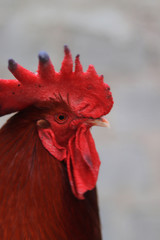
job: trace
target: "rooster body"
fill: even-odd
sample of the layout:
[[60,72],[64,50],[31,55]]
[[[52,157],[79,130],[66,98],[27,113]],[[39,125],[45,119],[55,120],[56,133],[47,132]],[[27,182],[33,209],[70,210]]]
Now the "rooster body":
[[[57,86],[55,87],[53,96],[47,99],[47,87],[42,91],[41,95],[36,94],[35,90],[32,103],[28,102],[33,94],[28,94],[25,99],[18,100],[23,93],[31,89],[28,87],[18,90],[20,83],[16,80],[11,84],[11,80],[0,80],[0,88],[4,89],[5,95],[0,92],[0,99],[2,103],[0,109],[1,115],[15,111],[17,106],[18,113],[11,118],[0,130],[0,239],[8,240],[12,239],[41,240],[53,239],[60,240],[85,240],[89,239],[96,240],[101,240],[100,224],[97,200],[96,188],[96,184],[100,162],[94,143],[90,133],[90,126],[97,125],[97,118],[103,125],[104,121],[100,116],[105,114],[100,111],[101,105],[98,106],[98,114],[93,118],[93,112],[97,110],[95,106],[93,110],[86,110],[90,107],[85,98],[76,99],[77,95],[76,91],[64,93],[66,88],[62,84],[62,90],[57,93]],[[39,74],[45,78],[45,68],[53,78],[53,70],[49,58],[43,54],[39,55],[40,63]],[[19,74],[20,68],[15,62],[9,61],[9,68],[16,77],[28,79],[32,73],[25,72],[26,78],[24,74],[24,68]],[[69,49],[65,47],[65,56],[61,71],[63,74],[62,80],[68,73],[68,67],[70,70],[71,61]],[[109,112],[113,103],[112,98],[109,92],[106,97],[110,104],[106,112]],[[9,102],[5,102],[6,94],[12,84],[12,92],[8,94]],[[77,57],[77,71],[81,72],[81,66]],[[33,82],[39,88],[43,88],[43,84]],[[76,113],[75,101],[80,107]],[[105,95],[109,89],[105,84]],[[39,96],[42,98],[38,103],[37,99]],[[89,83],[87,86],[92,87]],[[85,102],[84,106],[81,104]]]

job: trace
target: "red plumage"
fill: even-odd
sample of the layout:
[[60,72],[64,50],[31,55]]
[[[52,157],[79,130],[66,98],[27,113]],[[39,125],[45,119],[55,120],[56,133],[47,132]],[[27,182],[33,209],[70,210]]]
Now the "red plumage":
[[100,161],[90,131],[91,126],[100,124],[104,125],[104,120],[100,117],[109,112],[113,104],[112,96],[108,85],[103,82],[103,78],[98,76],[92,65],[84,74],[78,56],[75,61],[75,71],[72,72],[73,63],[69,49],[65,46],[65,54],[60,73],[56,73],[52,64],[47,54],[43,52],[39,54],[39,62],[38,73],[34,74],[23,68],[13,60],[9,60],[9,69],[18,80],[0,80],[0,114],[2,115],[16,111],[21,111],[13,116],[0,131],[0,238],[5,240],[10,239],[57,239],[101,240],[99,216],[96,193],[96,183],[99,171]]

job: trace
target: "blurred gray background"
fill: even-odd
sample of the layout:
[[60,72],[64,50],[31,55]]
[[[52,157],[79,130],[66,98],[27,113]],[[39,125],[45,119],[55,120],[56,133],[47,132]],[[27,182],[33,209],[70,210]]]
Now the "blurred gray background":
[[[78,52],[81,56],[81,61],[86,71],[88,64],[94,64],[98,74],[104,74],[105,80],[111,87],[115,103],[112,111],[107,117],[111,125],[111,129],[94,128],[92,131],[102,163],[98,183],[100,209],[101,213],[103,236],[103,240],[160,240],[160,149],[159,145],[160,139],[160,77],[160,0],[114,0],[110,1],[100,0],[34,0],[0,0],[0,78],[13,78],[7,68],[7,58],[13,58],[25,67],[32,71],[37,71],[37,55],[40,50],[44,50],[48,52],[58,72],[63,56],[63,45],[67,44],[70,48],[74,57]],[[1,125],[5,121],[6,117],[1,119]]]

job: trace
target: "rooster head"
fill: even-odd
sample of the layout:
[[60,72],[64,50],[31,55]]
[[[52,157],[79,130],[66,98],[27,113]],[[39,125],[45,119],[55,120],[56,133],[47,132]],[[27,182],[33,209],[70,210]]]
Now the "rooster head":
[[92,65],[89,66],[87,71],[83,72],[82,66],[80,62],[79,55],[76,56],[75,63],[75,67],[74,72],[72,57],[69,48],[65,45],[64,50],[65,55],[61,67],[60,72],[56,72],[47,53],[43,52],[39,52],[39,65],[36,73],[32,73],[21,66],[12,59],[9,60],[9,69],[16,79],[8,80],[4,79],[0,79],[0,116],[10,113],[23,110],[33,106],[42,112],[36,122],[37,132],[40,139],[43,145],[52,156],[60,161],[65,161],[67,168],[68,175],[72,191],[77,198],[83,199],[85,192],[94,188],[96,184],[99,170],[100,162],[90,130],[93,125],[106,126],[110,125],[102,116],[109,113],[113,105],[113,100],[110,88],[103,80],[103,75],[99,76]]

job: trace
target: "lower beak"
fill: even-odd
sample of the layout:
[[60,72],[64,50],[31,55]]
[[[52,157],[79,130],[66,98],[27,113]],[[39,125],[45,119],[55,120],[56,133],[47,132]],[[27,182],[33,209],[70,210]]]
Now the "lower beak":
[[93,126],[97,126],[106,127],[110,128],[110,124],[108,120],[102,117],[100,118],[87,121],[93,125]]

